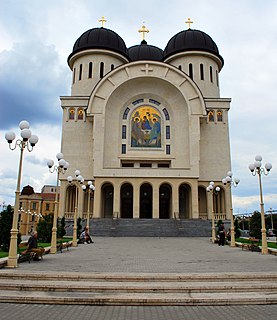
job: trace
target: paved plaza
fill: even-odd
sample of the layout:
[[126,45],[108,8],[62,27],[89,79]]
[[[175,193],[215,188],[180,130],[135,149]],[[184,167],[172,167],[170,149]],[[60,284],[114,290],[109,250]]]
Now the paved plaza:
[[244,250],[227,246],[222,247],[212,243],[206,238],[120,238],[98,237],[93,239],[95,244],[79,245],[75,248],[71,248],[55,255],[50,254],[45,256],[42,262],[21,263],[18,269],[12,272],[23,271],[49,271],[88,272],[129,273],[193,273],[226,272],[275,272],[277,264],[277,256],[271,255],[263,255],[259,253]]
[[[212,243],[206,238],[118,238],[94,237],[94,244],[80,245],[76,248],[71,248],[55,255],[47,254],[41,262],[21,263],[17,269],[2,269],[0,272],[20,273],[67,272],[119,273],[225,273],[231,272],[248,273],[276,273],[277,256],[271,255],[263,255],[256,252],[244,251],[240,248],[220,247]],[[114,319],[118,320],[129,319],[135,320],[146,319],[153,320],[188,319],[192,320],[205,319],[234,319],[239,320],[266,319],[275,319],[277,312],[277,305],[203,306],[97,306],[59,305],[31,305],[7,303],[1,303],[0,319],[7,319],[20,320],[29,319],[33,315],[33,319],[93,319]]]

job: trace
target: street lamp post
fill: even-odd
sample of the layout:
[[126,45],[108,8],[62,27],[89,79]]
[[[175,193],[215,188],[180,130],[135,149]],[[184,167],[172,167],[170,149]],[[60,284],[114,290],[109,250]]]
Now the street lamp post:
[[14,146],[11,145],[16,136],[14,132],[6,132],[5,137],[11,150],[15,150],[18,146],[20,150],[20,154],[19,167],[17,181],[17,187],[15,193],[15,202],[13,218],[11,233],[9,253],[7,264],[7,266],[13,268],[17,267],[17,247],[18,225],[19,198],[20,190],[21,178],[23,158],[23,152],[26,147],[29,152],[31,152],[38,141],[38,137],[32,134],[31,130],[29,129],[30,125],[27,121],[24,120],[19,123],[19,127],[21,130],[21,135],[22,139],[17,139]]
[[[212,241],[214,244],[216,239],[215,224],[215,216],[213,204],[213,197],[211,198],[212,200]],[[218,194],[219,190],[220,192],[220,186],[214,187],[214,183],[215,182],[211,181],[206,189],[207,192],[212,194],[210,195],[213,196],[213,194]]]
[[85,193],[87,190],[88,195],[88,199],[87,214],[87,223],[88,233],[89,231],[89,221],[90,217],[89,219],[90,211],[90,194],[94,192],[95,188],[95,187],[92,182],[93,181],[88,181],[87,185],[82,185],[82,188]]
[[231,208],[230,206],[231,222],[231,242],[230,246],[233,247],[235,247],[235,238],[234,225],[234,221],[232,203],[232,198],[231,187],[237,187],[240,181],[238,178],[234,178],[232,177],[233,175],[231,171],[228,171],[226,177],[222,179],[222,183],[230,188],[230,200]]
[[261,221],[262,229],[261,227],[262,239],[262,249],[261,253],[263,254],[267,254],[268,253],[268,249],[266,235],[265,217],[264,208],[263,197],[262,188],[262,184],[261,177],[263,173],[266,177],[267,176],[272,168],[272,164],[270,163],[266,163],[263,168],[262,165],[262,156],[260,155],[256,155],[254,163],[249,165],[248,167],[251,172],[253,176],[258,175],[259,186],[260,196],[261,219]]
[[[74,211],[74,219],[73,234],[73,238],[72,245],[73,247],[77,247],[77,217],[78,199],[79,201],[78,194],[78,187],[76,184],[75,206]],[[77,170],[75,171],[76,181],[83,185],[84,179],[81,175],[79,170]],[[71,184],[73,180],[74,180],[72,176],[68,176],[67,179],[70,184]]]
[[52,160],[48,160],[47,164],[49,169],[49,172],[52,173],[57,172],[56,190],[55,197],[54,210],[53,225],[52,229],[51,246],[50,253],[55,254],[57,253],[57,228],[58,208],[58,196],[59,176],[60,174],[64,174],[68,168],[70,163],[66,162],[62,153],[58,153],[56,156],[58,163],[59,164],[54,166],[54,161]]

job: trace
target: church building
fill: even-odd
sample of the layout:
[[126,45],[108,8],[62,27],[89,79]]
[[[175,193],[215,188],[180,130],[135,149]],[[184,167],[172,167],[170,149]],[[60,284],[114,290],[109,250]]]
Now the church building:
[[[138,219],[211,219],[213,212],[218,219],[230,219],[231,197],[230,188],[226,188],[221,182],[231,167],[228,116],[231,99],[220,97],[220,81],[219,76],[224,63],[216,44],[210,36],[202,31],[190,28],[183,30],[172,36],[162,49],[147,43],[144,36],[148,31],[144,25],[139,31],[144,35],[141,43],[127,48],[123,39],[114,31],[104,27],[102,18],[102,27],[93,28],[83,33],[76,41],[68,58],[68,65],[72,72],[71,96],[60,96],[63,115],[61,152],[70,165],[66,173],[74,178],[72,183],[67,182],[67,176],[60,174],[60,214],[69,219],[73,218],[74,211],[77,206],[77,217],[98,219],[103,218]],[[84,185],[91,180],[96,189],[89,194],[84,192],[74,173],[76,169],[80,170]],[[218,194],[206,191],[211,181],[220,188]]]

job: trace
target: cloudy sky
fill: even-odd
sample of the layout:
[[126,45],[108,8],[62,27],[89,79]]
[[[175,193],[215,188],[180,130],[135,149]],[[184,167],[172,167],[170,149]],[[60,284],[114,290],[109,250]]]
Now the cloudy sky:
[[210,35],[217,44],[225,63],[220,75],[221,97],[232,98],[231,109],[229,114],[232,161],[232,171],[242,181],[238,187],[233,189],[233,205],[235,213],[244,213],[259,209],[259,190],[257,177],[252,177],[248,169],[248,164],[253,162],[256,154],[262,154],[264,163],[271,162],[274,166],[269,176],[263,178],[263,186],[265,209],[277,209],[277,141],[276,137],[277,117],[277,100],[276,96],[277,80],[277,1],[273,0],[196,0],[192,1],[182,0],[163,1],[159,0],[138,1],[128,0],[104,0],[100,1],[86,0],[61,0],[57,1],[33,0],[1,0],[0,21],[0,154],[0,203],[13,204],[18,170],[19,150],[11,151],[4,137],[6,131],[14,131],[19,134],[18,123],[22,120],[29,120],[33,133],[38,135],[40,140],[33,153],[25,152],[21,187],[31,184],[38,193],[44,184],[55,184],[56,176],[49,173],[46,165],[47,159],[55,158],[56,153],[60,151],[61,131],[61,112],[59,96],[70,95],[71,72],[67,64],[67,59],[77,38],[87,30],[101,25],[98,21],[104,14],[108,21],[106,27],[115,31],[122,37],[128,47],[138,44],[141,40],[138,30],[144,22],[150,32],[146,38],[148,43],[164,49],[169,39],[180,31],[187,28],[185,22],[189,16],[194,22],[191,28],[202,30]]

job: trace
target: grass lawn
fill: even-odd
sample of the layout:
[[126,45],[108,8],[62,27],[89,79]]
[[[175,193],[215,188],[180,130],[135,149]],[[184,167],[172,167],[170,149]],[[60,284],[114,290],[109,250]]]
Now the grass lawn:
[[3,252],[5,251],[0,250],[0,258],[3,258],[8,256],[8,252]]
[[[62,243],[72,241],[72,237],[65,237],[61,239],[59,239],[58,238],[57,243]],[[44,243],[38,242],[38,247],[43,247],[43,248],[51,246],[51,243]],[[8,252],[5,252],[0,249],[0,258],[8,257]],[[25,247],[20,247],[18,250],[19,253],[25,250],[26,249],[26,245]]]
[[[237,242],[246,243],[252,243],[249,239],[241,238],[237,238],[236,240]],[[272,248],[277,249],[277,244],[273,242],[269,242],[267,243],[269,248]],[[262,242],[260,239],[259,245],[263,244],[262,243]]]

